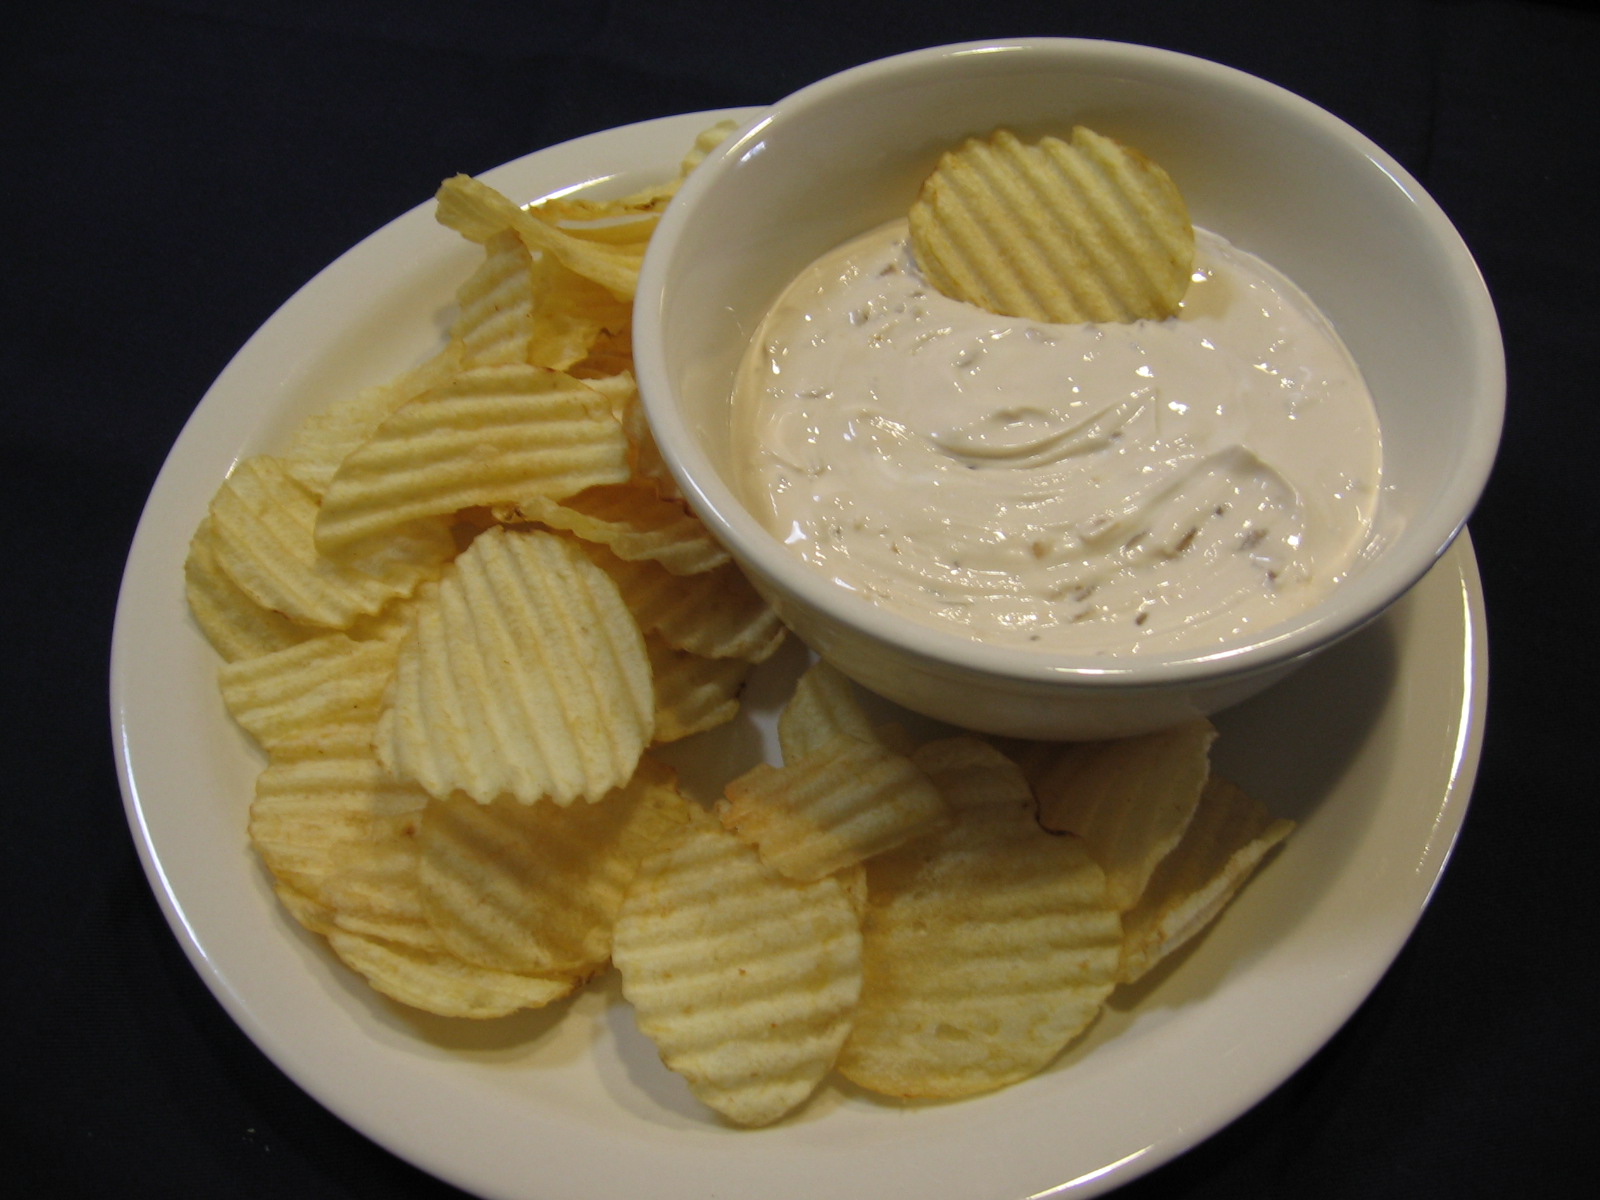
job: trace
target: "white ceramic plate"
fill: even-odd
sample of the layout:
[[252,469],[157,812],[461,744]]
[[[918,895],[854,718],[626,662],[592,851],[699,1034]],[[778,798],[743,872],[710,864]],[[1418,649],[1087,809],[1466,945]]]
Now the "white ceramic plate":
[[[1414,592],[1383,619],[1259,700],[1223,715],[1217,757],[1224,770],[1301,827],[1209,934],[1113,1005],[1087,1036],[1043,1075],[985,1099],[909,1108],[830,1088],[788,1123],[758,1132],[736,1131],[713,1120],[661,1066],[608,978],[570,1003],[487,1024],[429,1019],[385,1002],[284,916],[246,842],[244,819],[260,757],[225,715],[215,690],[216,659],[185,612],[181,570],[188,540],[215,488],[241,455],[280,447],[293,423],[334,396],[419,362],[441,341],[453,292],[479,253],[434,222],[430,203],[404,215],[341,257],[292,298],[243,348],[200,404],[160,474],[133,544],[117,615],[112,672],[113,725],[129,820],[155,892],[191,960],[234,1019],[289,1076],[348,1123],[421,1168],[486,1197],[536,1200],[601,1195],[1010,1200],[1072,1189],[1078,1196],[1101,1193],[1184,1151],[1253,1105],[1315,1052],[1359,1005],[1408,937],[1440,874],[1464,814],[1478,757],[1486,692],[1483,604],[1472,551],[1464,537]],[[624,189],[670,172],[694,135],[719,113],[636,124],[535,153],[485,176],[520,201],[597,178]],[[745,719],[677,749],[690,784],[711,788],[771,749],[775,704],[802,659],[797,649],[764,668]]]

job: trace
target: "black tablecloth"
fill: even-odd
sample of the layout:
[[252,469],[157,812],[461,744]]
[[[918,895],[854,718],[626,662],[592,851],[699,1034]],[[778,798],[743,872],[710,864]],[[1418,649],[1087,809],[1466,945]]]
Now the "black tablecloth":
[[764,102],[835,70],[902,49],[979,37],[1054,34],[1148,42],[1236,65],[1307,96],[1371,136],[1425,183],[1474,249],[1499,308],[1509,357],[1510,397],[1503,454],[1471,527],[1486,585],[1491,634],[1491,709],[1478,788],[1452,862],[1415,935],[1366,1004],[1301,1071],[1219,1135],[1127,1188],[1129,1198],[1557,1195],[1592,1152],[1583,1105],[1597,1067],[1588,944],[1600,858],[1593,833],[1592,628],[1600,237],[1595,198],[1600,25],[1583,5],[1362,0],[1311,6],[1244,0],[941,3],[660,1],[549,5],[501,0],[56,0],[9,13],[4,60],[4,346],[5,694],[0,853],[4,935],[2,1176],[29,1197],[441,1197],[453,1191],[370,1143],[312,1102],[235,1028],[186,960],[150,893],[122,812],[106,715],[106,673],[118,578],[144,498],[184,421],[236,349],[302,282],[367,233],[425,199],[444,175],[474,172],[578,135],[659,115]]

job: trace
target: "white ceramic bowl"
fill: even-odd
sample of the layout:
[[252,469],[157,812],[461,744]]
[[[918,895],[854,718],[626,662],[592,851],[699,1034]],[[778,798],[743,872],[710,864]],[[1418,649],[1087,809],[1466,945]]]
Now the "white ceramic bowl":
[[[707,160],[690,178],[661,222],[645,261],[635,308],[635,354],[642,395],[663,453],[692,504],[804,642],[866,687],[913,710],[966,726],[1021,736],[1078,738],[1130,734],[1218,710],[1261,690],[1313,655],[1373,619],[1416,582],[1450,544],[1480,495],[1497,447],[1504,405],[1503,352],[1493,306],[1470,254],[1440,208],[1397,163],[1357,131],[1302,98],[1237,70],[1163,50],[1088,40],[1023,39],[940,47],[873,62],[818,82],[777,103]],[[1079,122],[1145,151],[1179,181],[1194,220],[1277,266],[1309,294],[1343,336],[1373,392],[1384,439],[1383,483],[1374,534],[1355,570],[1322,603],[1249,641],[1165,656],[1071,656],[992,646],[877,609],[796,558],[747,511],[736,491],[728,402],[735,370],[755,327],[778,292],[822,252],[907,210],[938,154],[969,135],[1006,125],[1024,136],[1067,130]]]

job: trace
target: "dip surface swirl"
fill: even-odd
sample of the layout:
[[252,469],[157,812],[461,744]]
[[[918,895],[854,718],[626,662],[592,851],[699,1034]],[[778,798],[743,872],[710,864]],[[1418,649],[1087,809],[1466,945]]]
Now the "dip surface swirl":
[[1302,612],[1336,585],[1367,539],[1379,486],[1382,448],[1373,404],[1356,365],[1326,320],[1294,285],[1264,262],[1197,228],[1195,274],[1178,316],[1162,321],[1066,326],[1007,319],[941,295],[922,281],[908,247],[905,222],[893,222],[823,256],[786,289],[753,338],[735,385],[733,419],[744,500],[788,548],[841,585],[887,609],[979,639],[1063,654],[1161,653],[1220,645]]

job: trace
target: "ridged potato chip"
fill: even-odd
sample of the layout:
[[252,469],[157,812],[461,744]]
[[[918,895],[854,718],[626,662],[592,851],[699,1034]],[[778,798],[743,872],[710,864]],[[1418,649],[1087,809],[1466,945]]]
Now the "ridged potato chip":
[[218,672],[223,701],[239,724],[265,748],[333,722],[377,718],[383,693],[395,669],[399,645],[391,640],[356,641],[341,632],[320,636],[268,654],[225,665]]
[[778,723],[779,746],[785,763],[797,761],[843,735],[867,742],[878,740],[872,722],[861,705],[853,683],[834,667],[820,660],[811,665],[801,676],[779,716]]
[[442,1016],[487,1018],[545,1004],[571,993],[582,975],[499,971],[464,961],[451,953],[430,922],[419,880],[419,830],[428,797],[417,788],[397,783],[378,767],[370,748],[371,722],[330,725],[276,747],[258,781],[250,819],[250,839],[274,877],[276,892],[290,913],[306,927],[325,936],[338,958],[365,976],[376,989],[404,1003]]
[[319,498],[325,493],[343,459],[369,438],[396,409],[425,392],[450,380],[462,367],[460,342],[452,340],[447,346],[421,364],[384,383],[367,388],[335,402],[308,417],[296,429],[282,458],[285,472]]
[[339,465],[315,518],[316,546],[325,554],[338,557],[421,518],[444,517],[469,506],[511,503],[539,495],[566,496],[598,484],[624,482],[629,475],[626,439],[603,393],[563,373],[527,365],[502,365],[471,368],[401,406]]
[[626,890],[644,855],[672,826],[689,820],[688,803],[676,790],[671,771],[647,757],[633,778],[596,804],[561,807],[502,800],[485,806],[463,795],[431,800],[423,811],[418,838],[419,884],[428,918],[447,950],[463,960],[501,971],[590,975],[609,960],[614,920]]
[[871,1091],[904,1098],[952,1098],[980,1094],[1018,1081],[1044,1068],[1094,1020],[1113,985],[1122,943],[1120,920],[1106,897],[1104,875],[1077,837],[1050,835],[1034,821],[1031,799],[1007,798],[999,785],[977,791],[978,802],[954,804],[955,821],[933,836],[913,840],[867,861],[867,911],[863,926],[864,981],[853,1030],[840,1053],[838,1069],[846,1078]]
[[326,934],[330,946],[345,964],[365,976],[372,987],[400,1003],[442,1016],[480,1020],[504,1016],[523,1009],[541,1007],[570,995],[583,981],[581,977],[565,976],[552,977],[499,971],[466,962],[450,955],[393,942],[335,927]]
[[292,621],[283,614],[259,605],[220,568],[214,547],[215,537],[209,516],[201,522],[192,538],[185,564],[185,594],[190,613],[215,650],[228,662],[239,661],[285,648],[324,632]]
[[725,827],[758,850],[762,860],[787,877],[802,880],[815,880],[936,829],[948,818],[948,810],[937,789],[912,761],[877,742],[841,735],[803,757],[778,767],[763,762],[728,783],[716,810]]
[[643,230],[626,230],[626,239],[608,243],[583,237],[539,216],[536,209],[524,209],[479,180],[459,174],[445,181],[437,192],[436,219],[473,241],[484,243],[505,230],[514,230],[530,249],[552,254],[571,271],[604,287],[619,299],[631,300],[635,292],[645,244],[654,224]]
[[485,261],[457,292],[458,315],[450,334],[460,345],[463,365],[526,364],[563,371],[585,358],[602,330],[625,328],[632,319],[626,305],[600,286],[570,271],[552,256],[532,254],[516,232],[507,230],[485,242]]
[[[630,467],[636,480],[647,483],[664,499],[683,501],[683,496],[654,439],[638,392],[636,388],[613,405],[613,411],[627,436]],[[591,350],[590,358],[574,366],[573,373],[593,383],[593,375],[614,376],[623,370],[631,380],[631,345],[609,344],[603,337]]]
[[508,794],[523,802],[597,800],[629,779],[653,731],[654,697],[643,639],[609,579],[566,539],[543,531],[516,533],[497,527],[479,535],[438,583],[426,586],[413,604],[411,629],[400,650],[395,678],[378,725],[375,743],[380,761],[399,778],[416,781],[433,796],[446,797],[458,789],[484,803]]
[[1176,845],[1191,821],[1209,773],[1209,750],[1217,732],[1208,720],[1201,719],[1146,735],[1107,742],[1062,746],[1052,758],[1039,764],[1031,780],[1039,801],[1039,819],[1045,828],[1079,835],[1105,871],[1113,904],[1120,912],[1134,906],[1157,866]]
[[674,575],[694,575],[728,564],[730,556],[699,520],[679,504],[661,498],[654,488],[636,483],[597,486],[560,500],[544,497],[533,497],[514,505],[497,507],[496,514],[505,523],[534,522],[571,533],[584,541],[604,546],[623,561],[654,561]]
[[371,750],[372,722],[331,724],[311,735],[287,741],[275,749],[257,780],[249,817],[249,837],[274,876],[314,898],[326,879],[343,869],[355,848],[379,836],[375,829],[391,820],[419,813],[429,797],[420,788],[394,780],[378,764]]
[[754,664],[735,658],[711,658],[672,648],[652,633],[644,638],[651,665],[655,705],[655,743],[675,741],[726,723],[736,716],[740,707],[740,694]]
[[858,916],[844,887],[832,877],[806,884],[788,880],[763,864],[753,850],[700,814],[648,855],[625,899],[616,924],[612,956],[641,1030],[654,1042],[666,1066],[683,1077],[697,1098],[738,1125],[757,1126],[771,1123],[803,1103],[823,1080],[847,1034],[861,983],[861,935]]
[[1035,794],[1021,768],[992,745],[970,735],[956,735],[924,743],[911,752],[912,761],[934,784],[947,805],[956,810],[996,806],[1033,812]]
[[361,616],[375,614],[394,598],[410,595],[421,581],[436,578],[456,548],[446,525],[436,520],[395,521],[382,543],[352,543],[345,558],[335,563],[319,554],[312,535],[320,512],[315,496],[287,474],[280,459],[260,456],[240,461],[212,500],[209,515],[217,564],[254,603],[303,624],[343,630]]
[[1194,816],[1179,843],[1157,868],[1139,901],[1124,914],[1124,945],[1118,977],[1121,982],[1135,982],[1163,959],[1187,943],[1217,917],[1271,851],[1292,832],[1294,822],[1272,816],[1265,807],[1228,781],[1212,777],[1206,784]]
[[986,139],[973,138],[941,158],[910,211],[911,246],[924,277],[941,293],[1005,316],[1057,323],[1118,322],[1167,317],[1176,312],[1189,283],[1195,240],[1184,200],[1166,172],[1141,154],[1081,126],[1073,129],[1070,142],[1049,136],[1030,146],[1002,128]]
[[692,576],[675,575],[660,564],[645,560],[630,563],[598,544],[585,543],[585,553],[612,578],[641,630],[656,634],[673,647],[709,657],[731,657],[759,663],[774,654],[785,636],[785,627],[733,562]]
[[415,884],[417,823],[428,796],[416,787],[394,781],[377,763],[371,748],[371,720],[330,724],[275,745],[257,782],[248,825],[250,841],[279,885],[291,888],[324,911],[320,932],[343,924],[394,941],[429,947],[435,945]]

